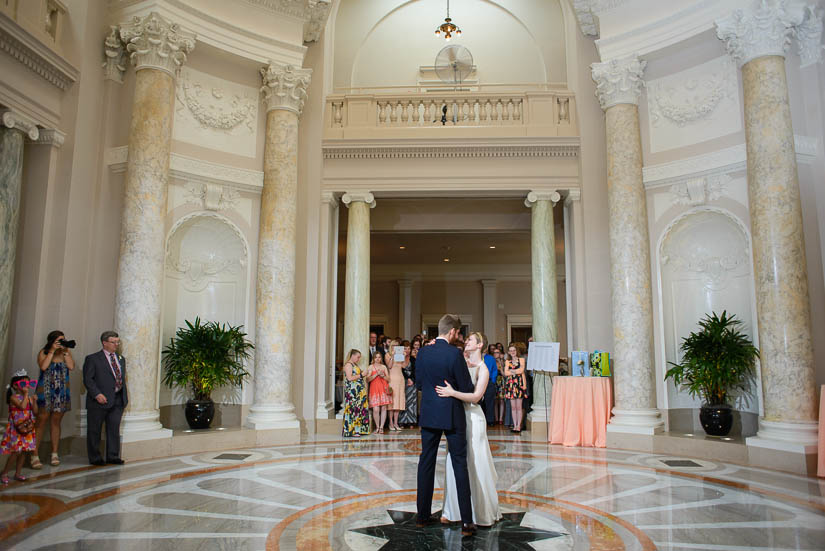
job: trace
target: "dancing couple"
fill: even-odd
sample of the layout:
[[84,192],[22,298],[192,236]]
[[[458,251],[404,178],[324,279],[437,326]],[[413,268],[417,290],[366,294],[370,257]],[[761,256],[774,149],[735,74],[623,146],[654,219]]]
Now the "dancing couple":
[[[416,364],[416,385],[422,392],[420,419],[422,450],[419,460],[417,479],[417,526],[421,527],[434,522],[462,522],[462,536],[473,536],[477,525],[490,526],[501,518],[496,487],[497,476],[487,438],[485,414],[478,403],[484,395],[489,379],[489,373],[483,361],[484,338],[480,333],[473,333],[468,337],[465,348],[469,355],[469,368],[461,351],[452,343],[460,332],[461,323],[458,316],[447,314],[440,319],[438,325],[439,334],[435,343],[420,350]],[[431,517],[436,458],[442,434],[446,436],[448,446],[447,473],[441,519]]]

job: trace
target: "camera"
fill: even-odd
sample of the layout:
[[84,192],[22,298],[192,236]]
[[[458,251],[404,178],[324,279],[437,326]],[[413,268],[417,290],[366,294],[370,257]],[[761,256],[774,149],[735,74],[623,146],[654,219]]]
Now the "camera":
[[66,348],[70,348],[71,349],[76,347],[76,341],[74,340],[59,339],[57,343]]

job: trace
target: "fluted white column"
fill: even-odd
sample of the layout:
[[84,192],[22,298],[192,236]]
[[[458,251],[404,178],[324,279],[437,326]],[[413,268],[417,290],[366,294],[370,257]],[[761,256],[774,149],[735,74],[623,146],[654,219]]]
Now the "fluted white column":
[[[555,231],[553,207],[562,198],[557,191],[530,191],[524,205],[532,209],[531,222],[532,301],[532,331],[535,342],[557,342],[557,315],[558,311],[556,262],[555,253]],[[531,422],[545,422],[549,419],[550,409],[550,387],[549,374],[537,370],[533,375],[533,406],[528,418]]]
[[656,408],[655,375],[653,356],[653,325],[648,222],[642,174],[642,152],[639,122],[638,103],[643,84],[642,76],[646,61],[631,57],[592,64],[592,76],[597,85],[597,95],[606,117],[607,178],[609,217],[608,221],[614,342],[613,346],[615,406],[608,431],[652,435],[664,425],[660,413]]
[[175,101],[175,77],[186,56],[195,47],[195,37],[154,12],[144,17],[136,17],[120,26],[119,32],[136,70],[135,87],[130,126],[128,156],[121,227],[121,240],[115,303],[115,329],[120,335],[123,356],[127,357],[129,402],[123,421],[124,441],[171,437],[171,431],[163,429],[159,421],[158,383],[161,307],[161,291],[163,286],[165,245],[165,223],[172,129]]
[[344,344],[343,351],[344,357],[353,348],[363,353],[359,365],[365,369],[369,362],[370,271],[370,209],[376,205],[373,195],[368,192],[346,193],[342,198],[343,203],[349,208],[348,216],[345,291],[344,324]]
[[316,344],[318,348],[316,419],[330,419],[334,417],[334,402],[336,347],[336,312],[337,268],[338,200],[332,192],[322,192],[319,240],[319,316],[317,322],[318,333]]
[[292,399],[292,378],[295,277],[297,194],[298,125],[311,77],[311,70],[271,63],[260,70],[263,81],[262,91],[266,104],[267,114],[264,159],[264,185],[262,190],[258,248],[258,263],[256,297],[256,337],[254,385],[254,401],[246,421],[247,426],[257,429],[299,429],[299,424]]
[[8,381],[16,368],[6,364],[9,340],[9,329],[14,281],[22,179],[25,137],[34,140],[38,139],[39,131],[34,121],[14,111],[4,109],[0,114],[0,303],[0,375],[4,375],[4,380]]
[[[749,204],[755,277],[764,410],[757,436],[747,439],[747,445],[803,453],[813,453],[816,447],[817,429],[816,395],[806,260],[799,187],[787,86],[784,55],[796,30],[799,36],[822,33],[822,15],[785,0],[734,11],[730,16],[716,22],[718,35],[742,70]],[[818,39],[816,47],[820,52],[809,52],[807,57],[821,59],[821,47]]]
[[497,306],[497,280],[493,279],[481,279],[483,294],[483,311],[484,315],[483,322],[484,332],[487,337],[489,342],[497,342],[497,326],[496,322]]
[[399,335],[404,339],[411,339],[413,335],[412,324],[412,280],[406,279],[398,279],[399,295]]

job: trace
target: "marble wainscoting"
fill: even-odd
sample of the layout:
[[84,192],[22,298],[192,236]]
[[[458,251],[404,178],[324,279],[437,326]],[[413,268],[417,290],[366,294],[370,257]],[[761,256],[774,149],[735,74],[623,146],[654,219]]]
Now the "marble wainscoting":
[[[426,530],[414,529],[416,468],[420,446],[418,434],[411,432],[348,441],[326,437],[278,446],[232,449],[128,463],[124,466],[89,467],[70,457],[58,468],[49,467],[26,483],[14,483],[0,493],[0,547],[27,550],[64,550],[87,549],[136,550],[273,549],[283,550],[492,549],[559,550],[563,549],[640,550],[821,549],[825,536],[825,486],[812,478],[679,455],[571,448],[523,441],[508,434],[491,431],[490,443],[498,475],[497,490],[505,520],[463,541],[457,526],[434,525]],[[446,450],[441,447],[436,479],[442,485]],[[437,487],[433,512],[437,512],[442,489]]]

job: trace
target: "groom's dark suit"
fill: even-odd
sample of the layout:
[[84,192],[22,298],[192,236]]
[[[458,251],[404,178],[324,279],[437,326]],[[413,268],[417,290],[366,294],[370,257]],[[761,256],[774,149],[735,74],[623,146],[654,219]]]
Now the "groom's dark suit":
[[416,385],[422,392],[420,415],[422,450],[418,464],[417,487],[417,506],[419,522],[430,518],[434,484],[435,466],[437,453],[442,434],[446,436],[455,477],[457,494],[462,522],[468,524],[473,523],[470,489],[466,458],[466,419],[462,402],[455,398],[439,397],[435,390],[435,386],[444,386],[445,380],[455,389],[461,392],[472,392],[474,388],[462,352],[444,339],[437,339],[434,345],[424,347],[419,351],[416,363]]

